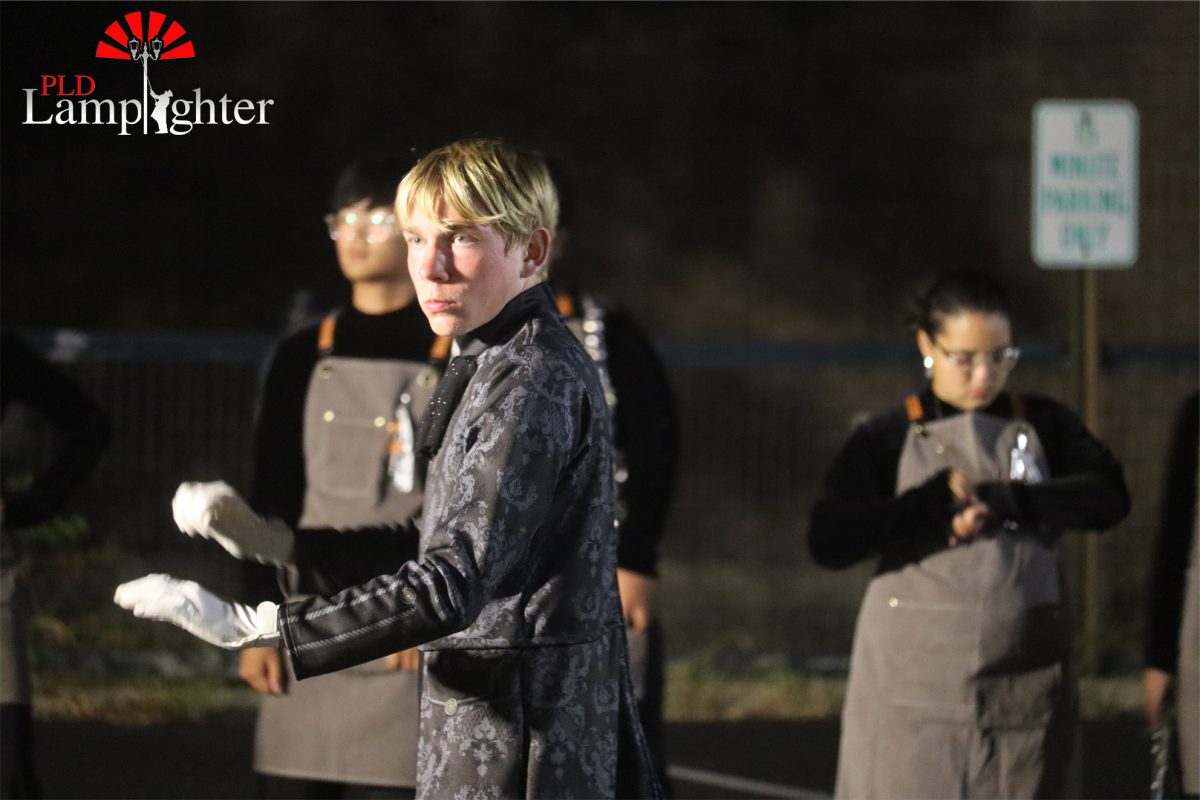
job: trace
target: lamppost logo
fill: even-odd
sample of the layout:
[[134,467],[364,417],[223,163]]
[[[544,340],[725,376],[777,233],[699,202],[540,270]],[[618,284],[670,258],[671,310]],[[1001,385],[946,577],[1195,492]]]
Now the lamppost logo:
[[26,125],[109,125],[119,127],[118,135],[130,135],[131,127],[140,125],[142,133],[185,135],[197,125],[268,125],[267,108],[275,104],[273,99],[230,99],[225,93],[218,99],[205,98],[198,87],[188,96],[175,97],[172,89],[155,90],[149,75],[149,62],[196,58],[195,45],[180,22],[158,11],[134,11],[112,20],[97,43],[95,53],[96,58],[140,62],[142,75],[141,98],[113,100],[94,96],[98,84],[91,75],[42,74],[39,88],[26,88]]

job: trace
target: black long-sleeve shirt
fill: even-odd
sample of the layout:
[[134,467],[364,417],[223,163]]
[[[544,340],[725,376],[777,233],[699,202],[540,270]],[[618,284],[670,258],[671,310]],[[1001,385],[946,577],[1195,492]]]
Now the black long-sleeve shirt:
[[1145,638],[1145,664],[1171,673],[1176,672],[1179,653],[1179,635],[1182,621],[1186,573],[1190,560],[1193,532],[1196,521],[1198,451],[1200,451],[1200,395],[1192,394],[1181,406],[1170,444],[1162,500],[1161,522],[1157,541],[1148,601],[1148,621]]
[[678,429],[673,397],[665,369],[651,342],[628,314],[621,310],[609,310],[604,317],[608,356],[607,367],[617,402],[613,416],[615,448],[622,454],[628,478],[617,486],[618,497],[626,511],[619,528],[618,567],[650,575],[656,574],[660,541],[665,527],[673,490],[678,450]]
[[[825,491],[811,513],[808,543],[814,559],[823,566],[840,569],[882,554],[881,570],[947,546],[947,533],[955,505],[945,471],[896,497],[895,486],[901,453],[910,422],[904,407],[896,407],[876,416],[856,429],[833,463],[826,478]],[[976,492],[998,518],[1053,529],[1108,529],[1128,515],[1130,501],[1121,466],[1103,444],[1092,436],[1073,412],[1047,397],[1024,395],[1025,417],[1035,429],[1045,451],[1051,476],[1039,484],[999,482],[976,486]],[[920,396],[927,418],[948,417],[962,412],[935,399],[929,390]],[[982,411],[1004,418],[1012,417],[1012,401],[1006,393]]]

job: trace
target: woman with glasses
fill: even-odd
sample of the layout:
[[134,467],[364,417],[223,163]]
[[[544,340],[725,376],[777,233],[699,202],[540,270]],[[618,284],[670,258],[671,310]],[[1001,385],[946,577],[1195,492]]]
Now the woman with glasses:
[[1071,411],[1049,398],[1005,390],[1018,357],[1006,295],[994,279],[961,271],[941,276],[917,302],[912,328],[929,385],[856,429],[833,463],[810,520],[809,547],[817,563],[838,570],[871,558],[878,564],[859,611],[843,718],[836,792],[837,797],[1078,797],[1076,693],[1070,662],[1071,633],[1056,548],[1063,531],[1111,528],[1129,512],[1129,500],[1120,465]]

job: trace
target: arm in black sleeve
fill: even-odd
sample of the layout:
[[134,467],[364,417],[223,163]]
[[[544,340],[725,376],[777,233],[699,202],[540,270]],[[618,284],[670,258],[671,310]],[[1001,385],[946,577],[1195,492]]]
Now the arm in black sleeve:
[[1129,513],[1130,501],[1121,466],[1106,447],[1091,434],[1076,415],[1065,407],[1046,398],[1028,397],[1027,401],[1029,418],[1045,448],[1050,470],[1048,479],[1038,484],[1004,483],[981,484],[976,492],[998,518],[1044,526],[1052,529],[1103,530],[1113,527]]
[[666,371],[653,345],[627,313],[616,311],[606,314],[605,323],[609,373],[617,399],[615,414],[615,445],[623,456],[628,479],[617,484],[618,497],[626,511],[619,528],[618,567],[650,575],[656,575],[659,544],[665,527],[673,490],[678,452],[678,426],[673,396]]
[[294,564],[298,574],[298,591],[309,594],[329,595],[381,575],[395,573],[407,562],[416,558],[419,533],[415,522],[411,520],[392,525],[353,529],[309,528],[296,530]]
[[[307,328],[279,342],[266,360],[255,412],[249,504],[261,516],[279,519],[291,527],[295,527],[302,513],[306,483],[303,444],[304,407],[310,378],[317,359],[317,336],[311,328]],[[280,591],[275,569],[255,562],[243,562],[243,599],[248,602],[278,599]]]
[[280,342],[269,357],[255,411],[250,504],[259,515],[277,518],[293,528],[302,514],[306,485],[304,447],[304,410],[310,379],[317,360],[316,336],[306,329]]
[[342,669],[449,635],[465,628],[473,619],[464,608],[464,598],[469,598],[477,582],[473,573],[464,574],[459,565],[439,554],[429,554],[421,561],[407,561],[395,574],[378,576],[356,586],[350,586],[331,596],[314,596],[280,606],[279,627],[296,677],[302,679]]
[[825,491],[811,512],[808,542],[811,555],[818,564],[833,569],[842,569],[874,556],[885,556],[905,560],[946,546],[954,499],[948,483],[948,470],[937,473],[925,483],[893,497],[896,470],[903,438],[904,422],[890,416],[877,419],[857,428],[832,465],[826,479]]
[[1145,665],[1175,674],[1179,655],[1179,634],[1183,611],[1185,579],[1196,522],[1197,463],[1200,444],[1200,396],[1193,394],[1184,403],[1174,427],[1174,434],[1171,440],[1163,489],[1161,519],[1156,546],[1149,595],[1145,650]]
[[95,467],[109,441],[110,427],[105,411],[82,388],[18,339],[16,335],[6,330],[2,335],[0,355],[4,370],[3,403],[18,401],[33,407],[47,419],[53,430],[53,454],[48,466],[37,476],[29,489],[19,494],[4,495],[4,523],[16,527],[33,525],[52,517],[78,489]]

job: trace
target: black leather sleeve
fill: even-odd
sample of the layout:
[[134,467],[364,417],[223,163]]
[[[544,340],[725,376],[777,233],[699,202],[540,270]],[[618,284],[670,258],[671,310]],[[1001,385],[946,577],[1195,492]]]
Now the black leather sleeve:
[[405,563],[417,557],[419,532],[414,521],[410,520],[393,525],[355,529],[300,529],[295,532],[295,565],[298,575],[297,591],[313,594],[332,594],[380,575],[395,573]]
[[280,612],[280,629],[297,678],[301,679],[342,669],[452,634],[466,627],[473,617],[470,599],[480,580],[437,554],[430,554],[420,562],[408,561],[394,574],[380,576],[327,597],[317,596],[284,605]]

